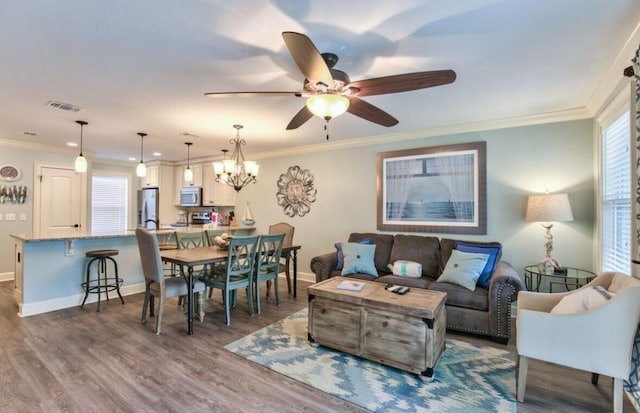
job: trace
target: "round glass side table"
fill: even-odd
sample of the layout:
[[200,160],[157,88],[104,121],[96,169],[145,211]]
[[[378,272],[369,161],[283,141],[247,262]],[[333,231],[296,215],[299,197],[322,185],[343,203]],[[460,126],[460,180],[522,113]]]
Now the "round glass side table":
[[590,271],[571,267],[566,267],[566,273],[552,272],[546,272],[538,267],[538,265],[530,265],[525,267],[524,272],[525,283],[527,290],[532,291],[539,292],[540,286],[545,277],[549,280],[549,292],[552,293],[554,286],[563,286],[566,291],[576,289],[585,285],[595,278],[596,274]]

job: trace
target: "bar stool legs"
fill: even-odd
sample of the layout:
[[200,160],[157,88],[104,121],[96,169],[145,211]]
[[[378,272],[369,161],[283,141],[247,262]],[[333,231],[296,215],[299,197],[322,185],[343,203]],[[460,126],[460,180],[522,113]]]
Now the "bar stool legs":
[[[117,262],[111,257],[118,254],[119,250],[98,250],[94,251],[89,251],[85,254],[87,258],[92,258],[87,264],[86,269],[85,282],[82,283],[85,293],[81,306],[82,309],[90,293],[98,294],[97,307],[97,311],[100,312],[101,294],[104,292],[106,296],[106,300],[109,301],[108,291],[116,291],[120,299],[122,304],[124,304],[124,300],[120,292],[120,287],[123,281],[118,274]],[[114,276],[109,278],[107,267],[107,260],[112,262],[114,270]],[[96,261],[96,279],[91,280],[91,266]]]

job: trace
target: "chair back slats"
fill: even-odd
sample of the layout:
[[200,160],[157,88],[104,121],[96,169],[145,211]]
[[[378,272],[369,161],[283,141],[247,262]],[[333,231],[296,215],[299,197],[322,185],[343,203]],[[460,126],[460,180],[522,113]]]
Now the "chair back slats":
[[277,274],[279,272],[280,260],[282,253],[282,249],[284,244],[285,234],[276,234],[272,235],[262,235],[260,238],[258,255],[257,256],[257,274],[273,273]]
[[272,235],[273,234],[284,234],[283,246],[288,247],[292,246],[295,227],[285,222],[282,222],[270,225],[268,230],[268,234]]
[[142,263],[143,272],[146,279],[156,282],[161,282],[163,279],[163,268],[158,241],[155,235],[146,229],[142,228],[136,228],[136,236],[140,255]]
[[179,249],[193,248],[202,247],[207,245],[205,242],[204,231],[190,232],[181,232],[175,231],[175,237],[178,250]]
[[251,277],[253,271],[259,236],[249,236],[247,237],[233,237],[229,246],[228,252],[226,277],[228,282],[229,278],[241,276]]

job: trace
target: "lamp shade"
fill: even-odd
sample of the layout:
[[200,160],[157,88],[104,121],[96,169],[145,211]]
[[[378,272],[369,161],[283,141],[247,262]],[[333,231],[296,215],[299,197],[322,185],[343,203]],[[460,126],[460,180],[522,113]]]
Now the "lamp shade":
[[87,163],[86,159],[83,155],[79,155],[76,157],[75,164],[75,171],[78,172],[83,173],[87,171]]
[[136,170],[136,175],[139,177],[145,177],[146,175],[146,168],[145,164],[141,161],[142,162],[138,163]]
[[573,221],[573,216],[571,207],[567,193],[556,194],[530,195],[528,198],[526,216],[526,221],[550,222]]
[[320,94],[309,97],[306,102],[307,108],[315,115],[325,119],[330,119],[344,113],[348,109],[350,102],[348,98],[344,96],[333,94]]

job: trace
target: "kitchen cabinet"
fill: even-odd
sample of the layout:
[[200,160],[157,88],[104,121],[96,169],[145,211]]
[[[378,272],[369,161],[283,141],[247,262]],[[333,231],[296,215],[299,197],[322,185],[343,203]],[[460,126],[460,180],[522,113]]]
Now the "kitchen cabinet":
[[141,179],[141,186],[146,187],[159,187],[160,174],[159,165],[153,166],[146,166],[146,176]]
[[174,179],[175,183],[175,205],[180,205],[180,191],[182,187],[195,186],[203,186],[203,170],[204,164],[191,164],[190,167],[193,173],[193,180],[189,182],[184,181],[184,171],[186,170],[186,166],[175,166],[174,171],[175,175]]
[[237,195],[236,190],[223,182],[216,182],[216,177],[213,168],[210,164],[206,164],[203,173],[203,206],[235,206]]

